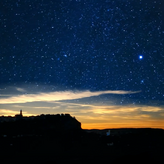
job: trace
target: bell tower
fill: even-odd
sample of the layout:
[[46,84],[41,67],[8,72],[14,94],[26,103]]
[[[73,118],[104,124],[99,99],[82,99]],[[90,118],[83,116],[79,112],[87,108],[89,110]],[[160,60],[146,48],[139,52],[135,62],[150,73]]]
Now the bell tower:
[[24,116],[22,114],[22,108],[20,111],[20,116]]

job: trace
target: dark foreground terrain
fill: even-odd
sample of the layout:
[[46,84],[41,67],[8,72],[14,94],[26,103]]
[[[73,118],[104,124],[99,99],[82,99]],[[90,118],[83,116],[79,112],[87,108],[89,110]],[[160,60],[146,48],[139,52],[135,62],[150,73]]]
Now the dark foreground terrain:
[[122,163],[151,163],[164,164],[164,157],[163,159],[164,152],[164,130],[160,129],[131,129],[91,130],[87,130],[81,129],[81,123],[79,122],[68,114],[63,115],[42,115],[34,117],[25,117],[21,116],[11,117],[0,117],[0,147],[1,151],[0,156],[1,163],[11,163],[34,164],[32,163],[41,164],[70,163],[103,163],[107,164]]

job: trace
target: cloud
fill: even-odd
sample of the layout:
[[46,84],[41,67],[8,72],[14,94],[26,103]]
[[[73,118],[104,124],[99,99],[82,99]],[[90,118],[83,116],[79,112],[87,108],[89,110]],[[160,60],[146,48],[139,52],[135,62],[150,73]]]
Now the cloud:
[[161,111],[161,107],[156,107],[148,106],[146,107],[141,109],[142,111],[147,112],[156,112]]
[[0,109],[0,114],[7,115],[13,115],[18,114],[18,111],[16,111],[5,109]]
[[65,109],[65,112],[73,113],[77,113],[81,114],[85,113],[100,114],[100,115],[104,114],[108,114],[114,116],[118,115],[122,116],[122,114],[132,115],[131,114],[139,115],[143,114],[144,115],[148,114],[149,115],[153,115],[154,113],[158,113],[164,111],[164,107],[153,106],[139,105],[127,104],[129,105],[118,105],[111,103],[101,105],[103,104],[90,103],[92,104],[73,103],[71,102],[54,102],[59,105],[56,107],[61,109],[61,110]]
[[[153,106],[139,105],[132,105],[134,104],[124,105],[107,104],[102,105],[94,104],[77,104],[67,103],[67,107],[68,106],[65,111],[66,111],[81,118],[81,120],[82,120],[86,119],[86,115],[87,116],[91,117],[92,116],[96,123],[100,118],[101,117],[103,117],[104,121],[107,120],[113,119],[113,122],[115,119],[126,120],[134,120],[150,119],[159,119],[159,117],[160,113],[164,111],[164,107]],[[73,104],[76,108],[72,108]],[[160,117],[164,118],[161,116],[160,116]],[[62,104],[64,103],[63,101]]]
[[43,102],[62,101],[60,100],[72,100],[86,98],[94,96],[97,96],[105,94],[133,94],[141,92],[139,91],[124,91],[121,90],[117,91],[100,91],[96,92],[86,91],[75,91],[77,92],[69,91],[52,92],[44,93],[31,94],[21,95],[13,96],[6,98],[4,98],[0,99],[0,104],[8,104],[19,103],[36,102],[42,101]]
[[26,90],[22,88],[16,88],[17,91],[22,92],[26,92]]
[[0,90],[6,90],[6,88],[2,89],[1,87]]
[[[17,111],[6,109],[0,109],[0,115],[7,116],[16,116],[14,115],[19,114],[19,112]],[[30,116],[33,114],[30,114],[25,111],[23,111],[23,115],[26,116]]]
[[110,105],[112,106],[105,106],[95,107],[93,110],[94,113],[107,114],[117,114],[119,115],[123,113],[133,113],[141,115],[139,113],[143,111],[146,113],[158,112],[163,110],[163,108],[154,106],[134,106],[130,105],[122,106],[114,105]]

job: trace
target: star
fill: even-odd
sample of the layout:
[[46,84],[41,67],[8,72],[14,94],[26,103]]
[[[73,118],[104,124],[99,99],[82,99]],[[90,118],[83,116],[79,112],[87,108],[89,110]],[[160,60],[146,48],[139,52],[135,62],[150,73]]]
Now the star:
[[144,80],[140,80],[142,81],[139,83],[144,84]]
[[139,59],[143,59],[143,56],[141,55],[140,54]]

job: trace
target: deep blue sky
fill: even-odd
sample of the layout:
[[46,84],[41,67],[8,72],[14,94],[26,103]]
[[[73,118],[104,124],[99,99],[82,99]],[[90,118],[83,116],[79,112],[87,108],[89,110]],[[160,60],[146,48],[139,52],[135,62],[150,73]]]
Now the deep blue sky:
[[[157,107],[163,104],[164,94],[164,0],[68,0],[0,0],[0,82],[1,94],[8,94],[8,90],[3,89],[13,87],[28,89],[28,93],[32,93],[37,90],[37,92],[47,92],[71,90],[78,90],[83,91],[87,90],[94,91],[119,90],[130,91],[139,91],[141,93],[125,95],[121,98],[125,104],[130,102],[140,104],[155,103]],[[107,100],[110,95],[105,95]],[[13,94],[12,90],[9,91]]]

